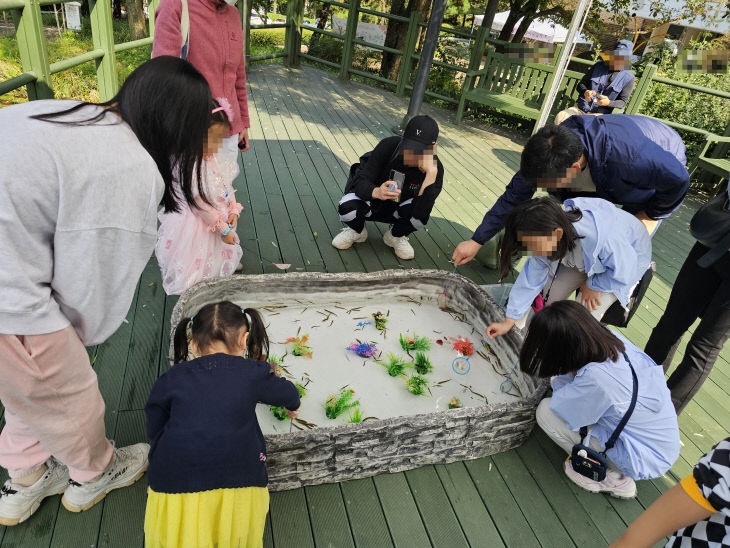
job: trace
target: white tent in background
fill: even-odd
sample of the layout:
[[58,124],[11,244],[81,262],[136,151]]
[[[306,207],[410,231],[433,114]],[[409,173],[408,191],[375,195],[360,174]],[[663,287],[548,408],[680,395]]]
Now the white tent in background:
[[[548,43],[564,43],[568,32],[568,29],[558,24],[548,20],[543,20],[537,19],[531,23],[525,34],[525,39],[533,40]],[[493,22],[491,28],[497,31],[501,31],[506,23],[509,11],[505,11],[496,14]],[[576,42],[579,43],[592,44],[592,41],[580,34]],[[483,19],[483,15],[476,15],[474,19],[474,26],[480,26]],[[514,33],[517,29],[521,20],[515,24],[512,33]]]

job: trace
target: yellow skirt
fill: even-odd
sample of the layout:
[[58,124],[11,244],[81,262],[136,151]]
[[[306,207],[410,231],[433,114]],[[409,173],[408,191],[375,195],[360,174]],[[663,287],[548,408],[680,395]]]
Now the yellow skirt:
[[222,489],[194,493],[172,494],[158,493],[149,488],[145,519],[145,548],[260,548],[263,544],[263,536],[269,504],[269,493],[266,487],[246,487],[248,488]]

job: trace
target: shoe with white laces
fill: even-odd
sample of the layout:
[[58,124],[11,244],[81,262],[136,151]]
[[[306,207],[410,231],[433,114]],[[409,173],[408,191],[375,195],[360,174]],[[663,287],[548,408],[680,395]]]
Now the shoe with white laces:
[[397,237],[393,236],[390,229],[383,235],[383,242],[388,246],[393,248],[396,255],[403,260],[410,260],[414,258],[414,249],[410,244],[407,236]]
[[332,245],[336,248],[342,250],[348,249],[355,243],[361,243],[366,241],[368,236],[367,231],[364,227],[360,233],[349,227],[345,227],[341,231],[332,241]]
[[146,442],[115,449],[114,459],[112,463],[102,476],[91,482],[79,483],[71,480],[62,500],[64,507],[71,512],[79,512],[86,511],[99,502],[111,491],[115,489],[130,486],[142,477],[148,466],[148,455],[150,447]]
[[616,498],[625,499],[631,499],[635,498],[637,491],[635,481],[631,478],[619,472],[612,470],[608,471],[603,481],[599,482],[590,479],[576,472],[568,459],[564,464],[564,469],[567,477],[577,485],[586,490],[593,493],[606,493]]
[[12,480],[7,480],[0,491],[0,525],[9,526],[14,526],[26,520],[36,512],[44,498],[63,493],[68,486],[69,474],[67,467],[51,457],[46,461],[47,471],[31,486],[21,486],[12,482]]

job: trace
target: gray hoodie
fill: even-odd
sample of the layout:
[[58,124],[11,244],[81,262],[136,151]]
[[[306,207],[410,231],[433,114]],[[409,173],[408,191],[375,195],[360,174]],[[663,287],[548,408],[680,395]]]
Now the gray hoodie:
[[[67,109],[76,101],[36,101],[0,109],[0,333],[20,335],[45,334],[73,325],[85,345],[101,343],[118,328],[129,309],[138,279],[154,248],[156,236],[156,213],[165,186],[153,159],[141,145],[129,126],[111,112],[94,125],[76,126],[33,120],[28,116]],[[99,107],[87,107],[65,120],[89,118]]]

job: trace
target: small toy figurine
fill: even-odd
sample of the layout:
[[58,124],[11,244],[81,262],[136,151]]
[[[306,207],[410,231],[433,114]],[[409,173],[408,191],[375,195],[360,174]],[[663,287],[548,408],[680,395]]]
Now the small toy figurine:
[[363,343],[358,340],[350,344],[346,349],[351,351],[361,357],[370,358],[379,353],[375,343]]
[[358,400],[353,401],[354,395],[354,390],[345,388],[340,390],[339,395],[332,394],[326,399],[325,408],[326,416],[331,419],[335,419],[349,409],[356,407],[360,404]]
[[452,397],[448,404],[448,408],[451,409],[455,409],[463,407],[459,399],[455,397]]
[[307,343],[309,339],[309,334],[306,334],[300,337],[291,337],[286,339],[285,343],[292,343],[293,347],[292,354],[296,356],[303,356],[309,359],[312,359],[312,351]]
[[386,325],[388,321],[387,317],[380,312],[376,312],[376,313],[371,314],[375,321],[375,325],[376,329],[382,331],[386,329]]
[[388,357],[388,361],[386,362],[377,361],[376,363],[385,367],[389,375],[394,377],[402,374],[404,370],[408,363],[400,357],[390,352],[387,357]]
[[407,384],[408,389],[412,394],[419,395],[423,395],[428,384],[426,380],[423,376],[417,374],[408,379]]
[[399,338],[402,349],[407,352],[410,350],[425,351],[430,350],[431,345],[429,339],[425,337],[420,337],[414,334],[413,336],[401,334]]

